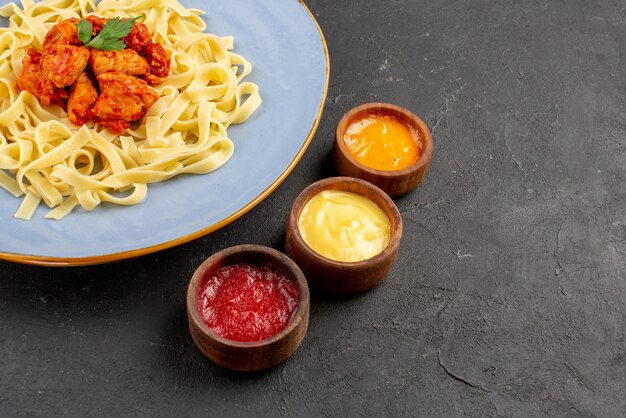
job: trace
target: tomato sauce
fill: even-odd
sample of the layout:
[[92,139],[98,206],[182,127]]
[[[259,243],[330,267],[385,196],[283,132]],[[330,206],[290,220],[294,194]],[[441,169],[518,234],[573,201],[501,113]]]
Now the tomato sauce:
[[387,171],[392,171],[405,168],[416,162],[421,155],[422,151],[421,137],[418,131],[392,114],[378,111],[370,111],[360,115],[351,122],[342,139],[349,152],[357,161],[370,168]]
[[282,331],[292,319],[299,304],[299,293],[295,283],[278,268],[269,264],[233,264],[219,269],[205,278],[200,288],[200,296],[198,300],[198,308],[205,325],[224,338],[242,342],[251,342],[264,340]]

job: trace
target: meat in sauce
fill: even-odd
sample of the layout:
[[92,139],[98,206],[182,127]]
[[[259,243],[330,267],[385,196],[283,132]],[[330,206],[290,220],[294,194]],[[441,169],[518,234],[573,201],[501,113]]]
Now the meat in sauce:
[[[119,134],[127,130],[132,123],[142,118],[159,97],[158,93],[150,86],[160,84],[170,73],[170,61],[164,48],[153,40],[146,26],[136,21],[128,34],[121,39],[126,48],[119,50],[102,50],[84,46],[83,42],[78,38],[78,19],[71,18],[58,22],[46,35],[41,53],[31,48],[23,60],[23,68],[17,78],[17,89],[29,91],[45,106],[56,103],[67,109],[69,120],[78,126],[92,120]],[[92,24],[92,36],[97,36],[109,19],[91,15],[85,19]]]
[[83,72],[79,76],[71,89],[68,102],[68,115],[71,122],[77,125],[82,125],[94,117],[92,109],[98,98],[98,92],[95,84],[92,78],[87,72]]
[[150,67],[144,58],[131,49],[125,49],[118,51],[106,51],[93,49],[89,61],[90,68],[95,75],[111,71],[120,72],[129,75],[144,75],[150,72]]
[[100,87],[101,92],[92,110],[102,124],[117,132],[123,126],[125,131],[130,125],[130,122],[137,120],[146,114],[148,110],[159,97],[158,93],[153,89],[144,81],[136,77],[113,71],[103,73],[97,76],[97,80]]
[[66,89],[56,87],[54,83],[45,77],[43,71],[41,62],[42,60],[42,54],[30,48],[27,53],[22,62],[23,66],[22,70],[17,79],[17,86],[19,90],[24,90],[28,91],[38,99],[42,106],[47,106],[54,103],[63,106],[68,96]]

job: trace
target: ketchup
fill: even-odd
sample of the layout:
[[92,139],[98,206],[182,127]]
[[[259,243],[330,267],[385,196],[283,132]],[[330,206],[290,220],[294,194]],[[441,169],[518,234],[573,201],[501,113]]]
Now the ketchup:
[[241,263],[222,267],[206,277],[200,288],[198,307],[201,316],[206,325],[216,333],[225,338],[242,342],[251,342],[263,340],[275,335],[285,328],[291,320],[299,304],[299,293],[295,283],[290,279],[277,267],[269,264],[245,264]]

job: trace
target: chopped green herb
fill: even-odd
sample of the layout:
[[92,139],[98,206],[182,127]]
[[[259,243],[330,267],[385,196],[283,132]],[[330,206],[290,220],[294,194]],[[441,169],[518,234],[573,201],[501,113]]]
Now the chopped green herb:
[[85,45],[89,43],[91,39],[92,35],[92,24],[88,21],[84,19],[81,19],[78,23],[77,27],[78,33],[78,37]]
[[78,34],[79,38],[86,46],[103,50],[121,50],[127,46],[120,40],[130,32],[135,22],[140,17],[138,16],[131,19],[125,20],[121,20],[117,17],[107,21],[103,28],[97,36],[91,39],[92,26],[90,22],[83,19],[78,22]]

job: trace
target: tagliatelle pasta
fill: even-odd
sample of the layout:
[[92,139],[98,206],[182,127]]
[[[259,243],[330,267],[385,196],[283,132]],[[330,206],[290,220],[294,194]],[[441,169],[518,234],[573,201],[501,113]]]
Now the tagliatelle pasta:
[[[133,1],[103,0],[97,3],[92,0],[23,0],[21,8],[13,2],[0,7],[0,16],[9,17],[9,28],[0,28],[0,187],[16,197],[24,197],[15,217],[29,220],[41,202],[52,209],[44,216],[51,219],[62,219],[78,205],[90,212],[104,201],[123,206],[137,204],[145,198],[148,184],[162,181],[182,173],[206,174],[222,166],[233,155],[234,145],[227,135],[227,128],[232,124],[243,123],[262,103],[257,85],[243,80],[252,70],[251,64],[233,51],[234,39],[206,33],[201,10],[185,8],[175,0],[141,0]],[[118,16],[124,18],[139,16],[157,42],[163,46],[171,60],[171,75],[161,84],[154,86],[160,97],[142,120],[122,135],[116,135],[97,124],[92,126],[77,126],[68,121],[66,111],[55,105],[43,107],[30,92],[16,90],[16,78],[22,68],[22,59],[30,47],[41,50],[46,33],[57,23],[67,18],[83,18],[92,13],[107,18]]]

